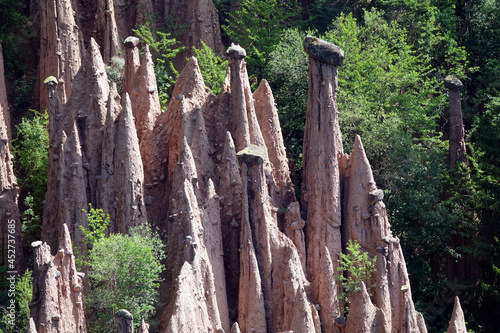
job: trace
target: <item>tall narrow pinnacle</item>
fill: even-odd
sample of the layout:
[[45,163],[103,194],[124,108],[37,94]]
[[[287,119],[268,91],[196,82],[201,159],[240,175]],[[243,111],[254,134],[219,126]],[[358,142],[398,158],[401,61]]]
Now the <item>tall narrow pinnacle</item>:
[[[337,332],[338,328],[334,323],[335,318],[341,314],[337,301],[337,288],[333,285],[325,286],[322,276],[335,276],[337,272],[337,261],[342,250],[340,229],[341,219],[340,176],[338,159],[343,153],[341,138],[339,127],[336,97],[337,89],[337,66],[341,65],[343,58],[343,51],[337,46],[307,35],[303,43],[305,52],[309,55],[309,87],[303,153],[303,163],[304,167],[302,192],[303,217],[306,221],[307,278],[311,281],[314,300],[322,307],[321,318],[325,332]],[[329,273],[322,270],[328,269]]]
[[445,79],[445,85],[449,92],[449,100],[450,104],[449,117],[449,146],[448,169],[455,169],[457,166],[457,162],[465,162],[465,144],[464,135],[465,137],[461,107],[460,91],[463,87],[462,82],[454,76],[448,75]]

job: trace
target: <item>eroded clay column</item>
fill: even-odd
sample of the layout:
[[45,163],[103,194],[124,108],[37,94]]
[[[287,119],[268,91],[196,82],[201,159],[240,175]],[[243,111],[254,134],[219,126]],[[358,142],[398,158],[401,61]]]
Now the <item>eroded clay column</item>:
[[338,328],[334,323],[336,317],[341,315],[337,297],[338,292],[334,277],[337,273],[339,255],[342,251],[340,226],[341,222],[340,176],[338,159],[343,153],[336,100],[337,84],[337,69],[342,63],[344,55],[343,50],[335,45],[308,35],[303,42],[304,50],[309,56],[309,89],[303,151],[303,162],[304,168],[303,175],[302,198],[303,209],[302,215],[306,222],[306,255],[307,276],[312,285],[312,294],[314,301],[319,304],[320,314],[324,332],[337,332]]
[[227,51],[228,61],[228,65],[230,68],[230,90],[231,88],[230,100],[231,126],[230,131],[234,138],[234,140],[237,151],[239,151],[246,147],[250,144],[250,135],[249,122],[247,114],[247,102],[245,97],[244,84],[244,78],[241,72],[245,64],[244,59],[246,52],[242,47],[233,44]]
[[448,75],[445,79],[445,86],[449,91],[450,112],[449,117],[450,128],[449,133],[449,152],[448,165],[449,169],[455,169],[458,161],[465,162],[465,145],[463,121],[461,106],[460,91],[463,87],[462,83],[456,76]]
[[[14,172],[13,161],[14,157],[10,150],[11,133],[10,126],[10,113],[8,105],[4,74],[4,67],[2,50],[2,46],[0,41],[0,195],[0,265],[13,264],[7,260],[13,258],[8,254],[12,254],[12,245],[14,245],[15,254],[15,264],[8,267],[8,271],[20,271],[22,260],[21,225],[20,213],[18,206],[18,198],[19,190]],[[6,274],[6,278],[12,275]]]

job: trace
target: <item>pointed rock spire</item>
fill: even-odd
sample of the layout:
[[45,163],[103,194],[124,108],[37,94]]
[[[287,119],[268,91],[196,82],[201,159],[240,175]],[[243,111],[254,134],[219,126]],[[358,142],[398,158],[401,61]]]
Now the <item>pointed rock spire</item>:
[[[33,296],[34,302],[30,304],[32,318],[38,332],[83,333],[87,332],[86,327],[82,293],[82,273],[77,273],[71,245],[71,240],[69,230],[66,224],[62,224],[62,229],[60,233],[59,248],[55,256],[50,255],[50,248],[46,243],[40,244],[36,243],[35,256],[35,278],[33,282]],[[30,319],[30,330],[32,328]]]
[[[254,103],[256,115],[259,125],[267,150],[273,176],[275,184],[277,188],[279,200],[279,206],[285,208],[295,199],[294,191],[290,176],[290,171],[288,165],[288,160],[286,156],[286,152],[276,107],[272,91],[267,81],[263,79],[258,88],[253,94]],[[271,194],[275,197],[274,193]]]
[[447,330],[447,333],[466,333],[467,331],[464,315],[460,303],[458,296],[456,296],[454,302],[454,306],[451,319],[450,318],[449,326]]
[[84,52],[83,37],[76,22],[75,16],[77,8],[73,8],[73,2],[62,0],[57,0],[53,1],[40,1],[40,11],[41,15],[40,22],[40,62],[39,66],[40,100],[40,109],[43,110],[48,106],[47,96],[44,92],[43,84],[43,80],[47,77],[51,75],[55,77],[58,83],[57,88],[57,93],[63,104],[69,101],[75,76],[81,65]]
[[157,86],[152,57],[147,44],[142,50],[142,55],[139,54],[139,39],[131,36],[125,39],[124,43],[126,50],[126,56],[125,71],[122,96],[128,93],[131,101],[131,105],[135,121],[142,159],[144,164],[145,180],[149,183],[154,183],[153,178],[159,178],[159,173],[158,165],[155,161],[158,154],[156,141],[153,132],[154,126],[157,119],[161,112]]
[[34,321],[32,317],[29,320],[29,322],[28,327],[26,333],[37,333],[36,326]]
[[[224,262],[232,269],[226,269],[226,285],[227,293],[233,295],[238,295],[240,274],[240,256],[239,252],[240,246],[240,227],[242,223],[242,200],[243,186],[239,168],[236,159],[236,150],[230,133],[226,131],[226,138],[223,149],[224,149],[221,160],[219,184],[221,219],[221,227],[223,239]],[[230,297],[228,300],[229,311],[230,318],[233,322],[237,320],[238,310],[238,301],[237,297]]]
[[130,227],[141,225],[147,221],[147,214],[144,199],[144,175],[137,134],[134,123],[134,118],[132,112],[131,103],[127,93],[125,97],[122,111],[118,119],[118,124],[116,129],[114,159],[114,166],[115,174],[114,179],[116,192],[118,200],[116,201],[115,232],[126,233]]
[[239,151],[245,148],[251,143],[250,136],[250,128],[247,109],[247,100],[245,96],[247,90],[249,90],[248,77],[244,60],[243,59],[246,54],[245,50],[238,46],[233,45],[227,50],[230,81],[230,98],[231,126],[230,130],[235,142],[236,149]]
[[50,143],[49,154],[48,179],[47,191],[42,224],[42,238],[55,251],[57,247],[59,237],[59,233],[63,228],[63,224],[68,224],[69,229],[74,236],[75,241],[81,254],[86,254],[86,246],[81,242],[83,238],[78,228],[79,225],[86,226],[87,222],[86,217],[82,210],[87,208],[88,203],[86,196],[81,194],[86,193],[85,168],[82,158],[82,154],[77,125],[74,123],[67,136],[65,130],[55,135]]
[[105,0],[105,11],[98,11],[98,14],[104,14],[104,35],[103,56],[105,64],[109,64],[112,57],[117,56],[122,49],[121,45],[119,41],[118,29],[115,16],[114,1],[112,0]]
[[[240,280],[240,299],[252,298],[249,294],[256,292],[263,295],[266,319],[266,331],[275,332],[291,330],[296,327],[300,327],[307,331],[313,330],[315,326],[314,314],[311,305],[305,292],[305,287],[308,283],[305,277],[299,254],[292,241],[278,229],[277,218],[277,210],[270,204],[267,180],[264,170],[266,159],[260,147],[251,145],[237,154],[239,163],[241,164],[242,184],[247,184],[247,190],[243,189],[243,206],[244,216],[240,239],[240,273],[245,271],[241,267],[248,266],[252,267],[252,251],[258,259],[256,272],[260,272],[261,282],[261,292],[246,289],[241,286],[246,284],[248,277]],[[238,321],[243,331],[247,331],[253,327],[244,326],[242,315],[244,311],[240,308],[240,317]],[[243,252],[245,248],[248,252],[248,257],[244,257]]]
[[141,325],[140,325],[138,333],[149,333],[149,327],[150,325],[144,321],[144,319],[141,320]]
[[383,191],[377,189],[369,162],[366,156],[360,137],[356,136],[351,155],[348,160],[348,167],[345,173],[345,179],[343,192],[345,231],[348,239],[357,241],[363,248],[370,251],[371,258],[376,255],[375,249],[385,236],[388,231],[388,226],[384,225],[379,225],[378,220],[371,221],[373,208],[372,207],[375,203],[375,198],[380,202],[383,198]]
[[[365,284],[361,281],[361,290],[355,294],[349,308],[349,313],[345,329],[346,332],[378,332],[383,333],[398,332],[392,330],[389,323],[386,319],[384,312],[373,305],[368,294]],[[408,330],[408,332],[414,332],[409,330]]]
[[[215,257],[218,245],[221,241],[220,229],[215,226],[209,226],[208,223],[221,224],[217,218],[218,212],[214,211],[216,200],[213,188],[209,183],[208,201],[213,203],[204,206],[203,194],[198,186],[201,181],[198,176],[193,155],[185,137],[182,140],[179,161],[173,177],[172,194],[169,207],[170,215],[167,220],[169,239],[168,259],[167,266],[171,268],[168,272],[169,280],[176,282],[169,285],[167,307],[163,312],[159,331],[166,332],[178,332],[186,329],[192,331],[216,331],[220,329],[229,330],[229,321],[227,315],[227,306],[224,299],[218,296],[215,278],[220,276],[222,263]],[[221,310],[226,312],[221,315]]]
[[239,333],[241,332],[239,328],[239,326],[237,322],[236,322],[232,325],[230,333]]

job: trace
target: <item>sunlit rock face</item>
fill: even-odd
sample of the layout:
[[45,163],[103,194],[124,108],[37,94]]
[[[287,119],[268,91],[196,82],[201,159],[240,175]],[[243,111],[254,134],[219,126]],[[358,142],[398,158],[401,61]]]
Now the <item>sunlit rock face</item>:
[[466,333],[467,331],[466,324],[463,311],[460,304],[459,298],[456,295],[454,302],[454,307],[447,331],[447,333]]
[[87,216],[83,209],[87,210],[90,202],[94,208],[101,208],[111,216],[110,232],[127,232],[130,227],[142,224],[148,219],[144,201],[144,174],[138,138],[128,94],[122,102],[114,86],[110,89],[99,48],[95,41],[91,40],[84,62],[74,80],[75,84],[69,103],[62,103],[54,85],[46,85],[49,98],[49,157],[48,182],[42,226],[42,239],[50,245],[53,250],[57,248],[57,243],[62,226],[66,222],[81,255],[87,252],[86,245],[81,242],[83,238],[79,226],[87,225]]
[[33,287],[33,301],[30,305],[30,320],[28,331],[32,332],[75,333],[87,333],[85,318],[83,298],[83,285],[82,281],[84,274],[76,271],[75,260],[69,230],[66,224],[63,224],[58,248],[55,256],[51,256],[51,247],[44,242],[35,242],[35,261]]
[[[264,79],[252,94],[245,62],[245,51],[236,45],[229,48],[227,74],[220,96],[212,96],[204,83],[196,57],[190,58],[177,80],[166,110],[161,112],[151,56],[147,48],[140,52],[137,38],[125,38],[125,77],[121,92],[107,78],[100,46],[91,39],[73,83],[69,99],[62,98],[58,79],[48,81],[44,89],[49,104],[50,124],[49,171],[42,240],[50,246],[42,245],[46,252],[55,251],[67,229],[81,253],[85,253],[79,226],[86,226],[86,215],[82,210],[89,203],[111,215],[109,231],[126,233],[133,226],[151,222],[168,239],[165,277],[160,288],[158,315],[160,332],[363,332],[375,330],[382,332],[426,332],[423,317],[414,309],[406,266],[398,239],[392,235],[383,200],[383,191],[377,187],[360,138],[356,138],[351,155],[344,154],[338,119],[336,96],[338,90],[337,71],[343,60],[343,51],[336,46],[308,36],[303,43],[309,56],[309,92],[303,152],[304,178],[301,204],[296,200],[272,91]],[[338,261],[349,240],[356,240],[371,258],[377,258],[376,272],[352,301],[349,316],[338,296],[342,291],[339,281]]]

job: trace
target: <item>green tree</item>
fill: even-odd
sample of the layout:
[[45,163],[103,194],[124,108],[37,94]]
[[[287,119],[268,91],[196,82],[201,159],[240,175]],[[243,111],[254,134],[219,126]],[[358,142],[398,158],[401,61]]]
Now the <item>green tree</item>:
[[79,226],[79,228],[82,233],[84,237],[83,242],[92,247],[95,243],[106,236],[106,229],[110,223],[110,216],[101,209],[97,209],[92,207],[91,203],[89,203],[89,210],[82,209],[82,211],[87,213],[87,227]]
[[[458,281],[460,291],[465,294],[461,298],[468,323],[468,327],[473,329],[477,332],[487,332],[494,331],[497,326],[497,322],[494,318],[498,317],[500,305],[500,290],[498,286],[500,281],[500,231],[498,227],[498,216],[500,212],[500,159],[498,154],[500,145],[500,134],[498,130],[500,123],[500,94],[492,89],[482,115],[476,114],[475,121],[471,133],[474,143],[468,146],[468,165],[463,165],[453,183],[453,195],[447,201],[454,210],[460,212],[462,217],[457,225],[456,232],[465,240],[459,249],[467,260],[472,260],[479,265],[479,272],[471,272],[466,280]],[[449,289],[456,289],[456,284]]]
[[234,43],[243,47],[247,53],[245,60],[247,62],[249,73],[255,75],[261,79],[264,75],[264,70],[270,59],[270,54],[274,49],[275,45],[279,42],[281,32],[292,24],[291,18],[297,14],[296,9],[292,3],[275,0],[241,0],[239,10],[229,14],[230,18],[226,24],[222,25],[222,29]]
[[90,290],[87,300],[87,311],[91,319],[88,325],[95,332],[115,332],[117,328],[114,319],[114,313],[120,309],[127,309],[135,319],[135,330],[139,325],[141,319],[149,320],[154,313],[154,305],[157,299],[160,277],[163,267],[160,262],[165,257],[164,246],[158,235],[148,226],[141,226],[131,229],[130,235],[112,234],[108,238],[98,236],[89,252],[88,260],[90,284]]
[[25,197],[24,202],[25,209],[22,214],[21,219],[22,220],[21,229],[23,241],[30,243],[38,239],[41,232],[41,215],[36,214],[34,207],[34,202],[33,196],[29,195]]
[[221,93],[222,89],[222,85],[226,76],[227,60],[223,61],[222,59],[215,55],[212,49],[206,45],[203,41],[201,41],[202,49],[198,49],[193,46],[193,50],[197,59],[204,82],[210,90],[211,93],[216,96]]
[[173,62],[173,60],[179,52],[180,52],[185,48],[180,46],[178,41],[168,33],[154,28],[153,18],[149,18],[143,25],[139,25],[136,29],[133,29],[134,32],[142,42],[148,45],[152,54],[154,63],[154,67],[157,83],[158,93],[162,109],[165,109],[169,99],[171,91],[179,74],[175,68]]
[[24,237],[28,239],[39,238],[41,217],[43,213],[43,204],[47,187],[48,150],[49,144],[49,137],[47,128],[48,124],[48,112],[42,113],[32,110],[33,117],[24,117],[16,127],[15,137],[12,143],[12,150],[15,157],[16,168],[15,169],[18,182],[23,192],[25,208],[22,218],[23,223],[22,226]]
[[46,190],[47,182],[48,152],[49,139],[47,127],[48,125],[48,112],[41,113],[31,109],[33,117],[24,117],[21,122],[16,127],[15,138],[12,142],[15,160],[18,164],[17,172],[17,176],[19,184],[22,188],[33,195],[34,201],[34,205],[38,208],[42,206]]
[[467,53],[464,47],[459,44],[458,35],[458,18],[456,14],[456,10],[455,1],[451,0],[444,1],[426,0],[381,0],[379,8],[384,10],[385,15],[389,20],[397,22],[400,26],[406,29],[408,38],[408,42],[412,49],[418,53],[420,57],[424,57],[432,63],[434,69],[443,77],[448,74],[452,74],[463,78],[472,70],[468,68]]
[[342,287],[342,291],[339,297],[344,303],[348,313],[348,305],[356,293],[361,290],[361,281],[365,284],[368,291],[374,287],[372,276],[375,271],[376,256],[371,260],[367,252],[362,250],[360,244],[355,240],[349,240],[347,244],[346,253],[341,253],[340,255],[338,271],[341,273],[338,277]]
[[335,29],[325,33],[325,39],[338,45],[345,50],[345,64],[339,68],[339,91],[338,95],[339,119],[344,141],[344,147],[348,152],[356,134],[361,136],[378,184],[390,194],[401,190],[397,183],[399,179],[406,178],[413,165],[420,162],[416,159],[425,155],[417,153],[420,149],[442,151],[436,127],[440,106],[446,102],[439,90],[439,85],[428,62],[416,55],[407,42],[406,32],[394,22],[385,21],[381,12],[373,10],[365,13],[363,25],[359,25],[351,15],[341,15],[334,22]]

